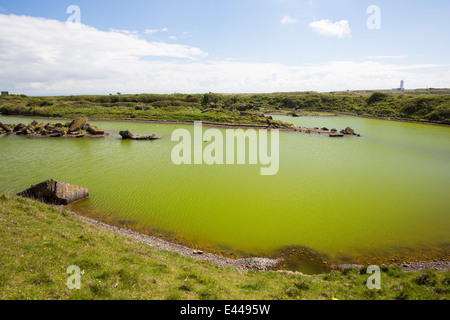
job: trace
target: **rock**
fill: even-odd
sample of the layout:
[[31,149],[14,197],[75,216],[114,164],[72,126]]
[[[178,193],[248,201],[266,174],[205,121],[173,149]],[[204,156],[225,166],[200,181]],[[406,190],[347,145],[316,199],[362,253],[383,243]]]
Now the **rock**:
[[133,134],[128,130],[124,131],[120,131],[119,134],[121,135],[122,139],[142,140],[153,140],[160,139],[163,137],[159,136],[155,135],[156,134],[142,136]]
[[293,112],[292,117],[301,117],[295,113],[294,114]]
[[131,139],[135,136],[128,130],[124,131],[120,131],[119,134],[121,135],[122,139]]
[[337,132],[337,130],[336,129],[332,129],[329,131],[333,132]]
[[77,130],[81,129],[82,126],[87,122],[87,118],[80,118],[73,120],[70,124],[69,128],[69,132],[77,131]]
[[356,134],[355,133],[354,130],[349,127],[348,127],[340,132],[343,134],[352,135]]
[[58,131],[56,130],[54,131],[48,136],[53,137],[61,137],[65,135],[66,133],[63,131]]
[[29,188],[16,194],[23,197],[35,199],[44,202],[52,204],[61,205],[66,205],[89,197],[89,190],[85,188],[51,179],[32,186]]
[[105,134],[105,132],[97,127],[93,125],[89,124],[85,126],[87,127],[86,128],[87,132],[93,135],[101,135]]
[[0,122],[0,130],[1,128],[4,132],[8,133],[13,131],[12,128],[8,125],[4,124]]
[[34,127],[35,126],[39,123],[38,122],[34,120],[35,121],[32,121],[30,125]]
[[13,130],[15,132],[19,132],[25,130],[27,126],[25,124],[21,124],[21,123],[17,125],[16,125]]
[[35,126],[35,129],[42,129],[47,125],[43,122]]
[[325,127],[323,127],[322,130],[327,131],[329,131],[329,129]]
[[18,130],[16,132],[17,135],[29,135],[33,133],[33,127],[29,125],[27,126],[18,128]]
[[340,133],[336,131],[337,132],[333,132],[329,133],[329,137],[342,137],[345,135],[341,133]]

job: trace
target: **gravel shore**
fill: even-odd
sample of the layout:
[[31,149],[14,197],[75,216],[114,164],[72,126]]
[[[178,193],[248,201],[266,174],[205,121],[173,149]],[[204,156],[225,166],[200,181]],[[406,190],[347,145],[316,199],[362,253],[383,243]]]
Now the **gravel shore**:
[[[73,216],[91,225],[99,228],[120,234],[151,246],[159,250],[165,250],[178,253],[183,256],[195,259],[207,261],[223,268],[230,267],[240,270],[255,270],[264,271],[271,270],[277,266],[283,259],[276,259],[252,257],[248,258],[233,259],[194,249],[174,243],[155,237],[143,234],[127,229],[117,227],[79,215],[73,212],[68,211]],[[396,266],[401,268],[405,271],[422,271],[432,269],[439,271],[450,271],[450,261],[446,260],[434,260],[432,261],[406,262],[389,264],[389,266]],[[344,270],[350,268],[360,268],[364,265],[350,264],[334,264],[329,267],[335,270]]]
[[241,270],[261,270],[259,271],[269,270],[275,267],[282,259],[257,258],[256,257],[236,259],[232,259],[190,248],[174,243],[155,237],[143,234],[127,229],[120,228],[79,215],[73,212],[69,212],[75,217],[89,224],[99,228],[117,233],[154,247],[159,250],[165,250],[178,253],[183,256],[195,259],[208,261],[220,267],[232,267]]

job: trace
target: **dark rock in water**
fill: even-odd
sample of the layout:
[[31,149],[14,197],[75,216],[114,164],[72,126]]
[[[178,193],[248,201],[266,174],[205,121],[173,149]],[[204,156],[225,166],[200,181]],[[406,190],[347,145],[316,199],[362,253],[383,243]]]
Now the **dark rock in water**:
[[87,118],[80,118],[73,120],[70,124],[69,128],[69,132],[77,131],[77,130],[81,129],[83,125],[87,122]]
[[89,124],[85,126],[87,127],[86,128],[87,132],[93,135],[102,135],[106,133],[102,130],[93,125]]
[[324,127],[320,130],[329,131],[329,129],[325,127]]
[[18,130],[16,132],[17,135],[29,135],[33,133],[33,127],[29,125],[24,127],[18,128]]
[[19,124],[15,126],[13,130],[15,132],[19,132],[25,130],[27,126],[24,124]]
[[13,131],[12,128],[8,125],[4,124],[0,122],[0,130],[1,128],[4,132],[8,133]]
[[356,134],[355,133],[354,130],[352,128],[348,127],[340,132],[343,134],[352,135]]
[[44,202],[52,204],[61,205],[66,205],[89,197],[89,190],[85,188],[51,179],[32,186],[29,188],[17,194],[18,195],[23,197],[35,199]]
[[292,117],[300,117],[298,114],[294,113],[293,112]]
[[121,135],[122,139],[131,139],[135,136],[128,130],[124,131],[120,131],[119,134]]
[[329,131],[333,132],[337,132],[337,130],[336,129],[332,129]]
[[29,124],[34,127],[35,126],[39,123],[38,122],[34,120],[35,121],[33,121]]
[[155,135],[156,134],[141,136],[132,134],[129,130],[125,130],[127,131],[120,131],[119,134],[121,135],[122,139],[142,140],[153,140],[160,139],[163,137],[159,136]]
[[336,131],[337,132],[333,132],[329,133],[329,137],[342,137],[345,135],[341,133],[340,133]]

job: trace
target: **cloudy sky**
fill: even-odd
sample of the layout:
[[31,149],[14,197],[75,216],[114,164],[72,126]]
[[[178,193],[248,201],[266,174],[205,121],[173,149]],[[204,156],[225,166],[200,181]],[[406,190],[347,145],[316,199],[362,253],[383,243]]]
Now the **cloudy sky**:
[[358,90],[363,89],[387,89],[398,87],[400,80],[404,80],[407,88],[450,87],[450,18],[450,0],[419,1],[415,0],[220,0],[130,0],[126,1],[48,0],[0,0],[0,88],[15,93],[44,95],[130,93],[194,93],[215,92],[232,93],[253,92]]

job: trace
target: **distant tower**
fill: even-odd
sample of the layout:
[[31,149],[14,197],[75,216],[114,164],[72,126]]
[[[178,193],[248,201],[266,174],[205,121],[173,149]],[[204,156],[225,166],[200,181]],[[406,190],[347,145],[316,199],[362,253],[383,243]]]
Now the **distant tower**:
[[392,89],[393,92],[403,92],[405,91],[404,84],[404,80],[401,80],[400,85],[400,87],[395,89]]

